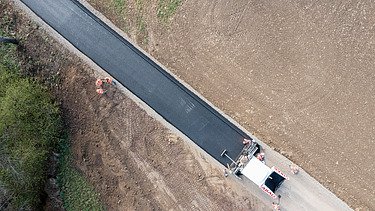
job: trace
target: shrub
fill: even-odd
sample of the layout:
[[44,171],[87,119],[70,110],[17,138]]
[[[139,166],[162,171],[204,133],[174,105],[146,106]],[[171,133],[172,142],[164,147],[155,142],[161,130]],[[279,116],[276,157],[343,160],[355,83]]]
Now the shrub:
[[29,79],[21,78],[17,74],[7,71],[4,66],[0,66],[0,83],[2,86],[2,91],[0,95],[0,187],[4,198],[7,198],[16,209],[34,209],[40,205],[41,199],[46,178],[46,165],[47,159],[51,150],[55,145],[58,138],[60,127],[60,121],[58,107],[52,103],[51,98],[46,90],[42,87]]

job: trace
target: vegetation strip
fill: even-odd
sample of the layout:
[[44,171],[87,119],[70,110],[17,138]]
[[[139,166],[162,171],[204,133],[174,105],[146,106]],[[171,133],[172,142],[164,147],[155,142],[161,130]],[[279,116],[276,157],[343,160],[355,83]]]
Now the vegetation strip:
[[60,151],[59,168],[58,182],[61,188],[61,193],[64,204],[64,208],[67,210],[104,210],[104,209],[99,200],[97,194],[94,189],[77,170],[72,167],[72,157],[70,149],[68,135],[64,135],[66,136],[60,140],[59,147]]
[[47,90],[36,82],[29,78],[22,77],[19,73],[19,69],[16,57],[16,47],[11,44],[1,44],[0,49],[0,84],[2,84],[3,90],[0,94],[0,161],[1,203],[1,208],[28,209],[40,207],[43,190],[46,179],[47,159],[55,145],[61,126],[59,111],[58,107],[53,103],[52,99]]
[[35,24],[29,21],[25,21],[25,17],[14,11],[10,5],[0,0],[0,37],[19,37],[21,41],[19,46],[8,43],[0,43],[0,80],[3,90],[0,94],[0,210],[6,209],[11,210],[41,210],[46,196],[45,187],[49,177],[54,180],[55,175],[50,175],[51,155],[59,157],[59,166],[57,180],[60,187],[65,210],[104,210],[93,188],[86,180],[82,174],[73,167],[72,157],[66,131],[63,127],[58,104],[55,103],[48,87],[44,86],[36,79],[38,77],[47,84],[54,86],[60,80],[53,80],[59,75],[51,77],[42,75],[36,75],[36,78],[26,76],[31,74],[26,71],[35,69],[48,68],[48,61],[53,61],[54,53],[46,53],[52,58],[41,58],[44,54],[37,51],[33,55],[28,54],[26,49],[30,43],[36,40],[45,40],[40,45],[40,51],[53,51],[53,44],[38,28]]

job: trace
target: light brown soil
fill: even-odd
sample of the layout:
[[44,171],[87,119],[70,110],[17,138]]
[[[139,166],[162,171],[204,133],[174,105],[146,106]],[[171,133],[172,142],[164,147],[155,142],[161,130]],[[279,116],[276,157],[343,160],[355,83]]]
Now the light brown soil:
[[[161,24],[156,18],[156,3],[144,4],[143,10],[137,12],[135,2],[128,1],[127,9],[120,19],[111,1],[88,0],[91,4],[117,25],[127,31],[129,35],[163,64],[221,109],[268,144],[301,166],[319,181],[354,208],[369,210],[375,210],[374,190],[375,158],[373,151],[375,147],[375,96],[375,77],[373,69],[375,62],[374,34],[375,6],[368,1],[316,1],[312,2],[286,1],[250,1],[246,0],[230,1],[185,1],[169,24]],[[136,20],[130,17],[143,17],[147,27],[146,33],[138,33]],[[144,42],[146,35],[148,42]]]
[[110,89],[108,95],[101,97],[95,93],[93,84],[94,78],[85,77],[86,72],[81,72],[73,67],[66,71],[67,80],[63,82],[64,93],[79,93],[80,99],[71,95],[64,96],[63,107],[71,126],[71,137],[73,141],[73,148],[77,166],[92,182],[100,194],[108,210],[158,210],[181,209],[204,210],[230,210],[235,208],[242,209],[262,209],[262,205],[257,200],[250,198],[244,198],[235,191],[224,179],[221,172],[214,168],[204,157],[200,157],[179,138],[149,116],[132,101],[114,88]]
[[[95,78],[98,74],[58,44],[45,32],[29,20],[26,16],[15,11],[10,2],[1,0],[1,15],[10,18],[10,31],[14,31],[14,36],[21,38],[22,45],[19,49],[19,56],[22,60],[21,65],[23,72],[41,80],[52,88],[61,107],[64,119],[69,135],[76,168],[86,177],[100,195],[101,200],[107,210],[269,210],[270,205],[264,205],[247,191],[232,180],[225,179],[222,170],[213,165],[194,147],[185,142],[148,115],[138,106],[115,87],[111,87],[106,95],[100,96],[95,93]],[[55,205],[46,204],[46,209],[56,210]]]

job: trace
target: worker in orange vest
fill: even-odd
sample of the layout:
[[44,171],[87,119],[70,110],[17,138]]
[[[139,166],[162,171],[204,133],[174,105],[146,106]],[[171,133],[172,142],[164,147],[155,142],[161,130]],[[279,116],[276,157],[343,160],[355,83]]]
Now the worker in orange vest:
[[265,156],[264,152],[261,152],[256,154],[256,158],[262,162],[263,163],[265,163]]
[[97,79],[95,83],[97,87],[98,86],[101,86],[105,84],[111,85],[114,84],[114,83],[112,79],[108,77],[103,78],[105,79]]
[[276,203],[277,202],[272,202],[272,207],[274,211],[281,211],[280,207],[280,203],[281,195],[278,195],[278,202]]
[[113,82],[112,78],[106,77],[104,79],[106,83],[110,85],[114,83]]
[[290,164],[289,166],[291,170],[292,174],[298,174],[299,172],[299,167],[298,166],[294,164]]
[[96,89],[96,92],[101,95],[106,93],[108,91],[101,88],[97,88],[99,89]]
[[97,87],[98,86],[99,87],[103,85],[103,83],[102,79],[97,79],[95,83]]
[[274,202],[272,202],[272,207],[274,211],[282,211],[280,209],[280,205]]
[[107,84],[107,85],[111,85],[115,83],[113,81],[110,77],[106,77],[103,79],[97,79],[95,83],[95,84],[97,87],[96,92],[101,95],[106,93],[108,91],[102,87]]

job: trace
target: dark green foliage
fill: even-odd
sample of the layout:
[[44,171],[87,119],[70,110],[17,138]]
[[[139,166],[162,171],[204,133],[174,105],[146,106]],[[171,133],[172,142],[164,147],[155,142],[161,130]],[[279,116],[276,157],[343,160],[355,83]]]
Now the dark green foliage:
[[[10,71],[15,72],[18,70],[19,66],[17,62],[18,61],[16,53],[17,46],[12,44],[10,44],[0,43],[0,62],[3,67]],[[1,29],[0,30],[0,36],[3,36]]]
[[60,121],[58,107],[53,104],[47,91],[39,85],[28,79],[22,78],[15,73],[8,70],[0,64],[0,82],[2,89],[0,95],[0,186],[5,197],[11,199],[12,206],[16,208],[31,209],[40,206],[41,198],[46,177],[46,164],[49,154],[54,146],[58,136],[60,127]]
[[161,19],[162,21],[167,22],[174,14],[183,1],[181,0],[159,0],[158,3],[157,13],[157,17]]

